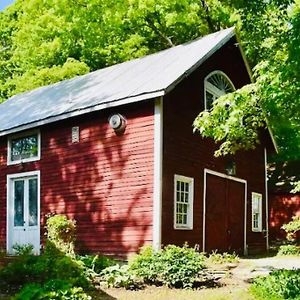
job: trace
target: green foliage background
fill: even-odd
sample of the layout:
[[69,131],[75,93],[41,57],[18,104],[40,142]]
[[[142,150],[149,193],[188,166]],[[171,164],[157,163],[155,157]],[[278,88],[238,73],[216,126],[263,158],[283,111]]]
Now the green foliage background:
[[0,13],[0,102],[15,94],[79,75],[114,64],[149,54],[196,38],[229,26],[235,25],[239,33],[241,42],[254,74],[254,83],[234,93],[221,98],[216,102],[212,111],[200,114],[193,126],[204,136],[213,138],[222,144],[216,155],[222,155],[235,152],[242,148],[252,149],[258,141],[258,132],[268,123],[274,134],[281,151],[281,160],[299,160],[300,152],[300,71],[300,0],[275,0],[257,1],[235,0],[85,0],[16,0],[15,3]]

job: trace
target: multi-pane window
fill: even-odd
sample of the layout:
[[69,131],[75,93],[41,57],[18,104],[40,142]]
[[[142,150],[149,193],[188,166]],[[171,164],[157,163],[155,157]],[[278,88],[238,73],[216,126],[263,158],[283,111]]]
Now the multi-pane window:
[[207,76],[204,82],[205,88],[205,108],[206,110],[210,110],[212,108],[213,102],[221,96],[226,94],[235,90],[234,86],[230,80],[226,75],[226,74],[220,71],[214,71]]
[[263,231],[262,230],[262,194],[256,193],[252,193],[252,231],[259,232]]
[[33,132],[35,133],[31,133],[20,136],[13,136],[9,139],[8,144],[8,164],[12,164],[20,162],[26,162],[36,160],[38,160],[40,155],[40,136],[38,132]]
[[177,229],[192,229],[193,225],[193,194],[194,190],[193,185],[193,178],[185,177],[186,176],[175,175],[174,180],[174,227]]

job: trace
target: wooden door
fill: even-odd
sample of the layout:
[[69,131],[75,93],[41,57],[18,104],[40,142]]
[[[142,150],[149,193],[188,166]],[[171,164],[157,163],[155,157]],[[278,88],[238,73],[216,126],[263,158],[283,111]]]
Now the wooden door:
[[245,184],[241,182],[210,174],[207,174],[206,183],[206,188],[205,203],[206,207],[205,222],[205,251],[208,252],[214,251],[223,252],[232,252],[243,253],[244,241],[245,195]]

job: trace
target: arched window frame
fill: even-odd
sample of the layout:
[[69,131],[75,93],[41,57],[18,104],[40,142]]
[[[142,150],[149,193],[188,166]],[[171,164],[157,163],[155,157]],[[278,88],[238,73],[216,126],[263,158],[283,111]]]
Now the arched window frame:
[[207,75],[204,80],[204,102],[205,110],[210,110],[211,108],[212,107],[208,108],[206,96],[208,92],[213,95],[213,101],[214,101],[221,96],[226,94],[225,92],[219,89],[214,85],[207,80],[212,76],[216,74],[219,74],[223,76],[228,81],[231,86],[233,91],[235,91],[236,90],[234,85],[230,78],[222,71],[218,70],[215,70]]

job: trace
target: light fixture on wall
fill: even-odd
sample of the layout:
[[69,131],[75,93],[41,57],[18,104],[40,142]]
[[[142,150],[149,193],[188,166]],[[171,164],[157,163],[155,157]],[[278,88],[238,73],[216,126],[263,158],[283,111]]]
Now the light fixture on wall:
[[125,131],[126,125],[126,121],[125,117],[124,117],[120,114],[114,114],[110,116],[108,120],[111,127],[117,133],[123,133]]
[[228,160],[225,166],[225,170],[227,175],[234,176],[236,175],[236,164],[233,160],[229,160],[229,162]]

